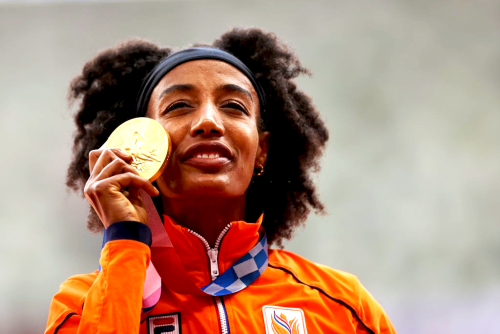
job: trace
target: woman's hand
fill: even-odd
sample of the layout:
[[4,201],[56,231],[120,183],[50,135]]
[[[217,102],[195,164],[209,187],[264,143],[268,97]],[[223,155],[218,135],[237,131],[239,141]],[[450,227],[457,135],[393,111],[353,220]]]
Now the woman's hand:
[[155,196],[159,195],[159,191],[154,187],[150,181],[140,176],[138,172],[126,162],[132,162],[132,156],[122,152],[117,149],[102,149],[91,151],[89,155],[89,165],[91,174],[84,188],[84,193],[90,203],[100,218],[105,228],[113,223],[121,221],[138,221],[147,224],[147,214],[145,206],[139,195],[139,190],[142,189],[151,196]]

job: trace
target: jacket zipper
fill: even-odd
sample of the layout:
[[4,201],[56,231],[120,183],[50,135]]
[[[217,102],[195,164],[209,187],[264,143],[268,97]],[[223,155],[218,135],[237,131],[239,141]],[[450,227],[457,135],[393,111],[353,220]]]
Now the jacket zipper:
[[[228,224],[219,235],[213,248],[211,248],[206,239],[196,232],[188,228],[188,232],[192,234],[202,241],[206,248],[209,259],[210,265],[210,272],[212,280],[213,281],[219,276],[218,255],[220,244],[225,234],[227,233],[231,226],[231,224]],[[226,314],[226,310],[221,296],[213,296],[217,307],[220,323],[222,334],[230,334],[229,329],[228,320]]]

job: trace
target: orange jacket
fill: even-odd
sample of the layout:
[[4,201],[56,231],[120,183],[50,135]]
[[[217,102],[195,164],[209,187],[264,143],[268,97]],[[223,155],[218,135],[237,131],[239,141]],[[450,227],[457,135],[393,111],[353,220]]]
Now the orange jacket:
[[[340,333],[396,333],[383,309],[353,275],[311,262],[290,252],[273,249],[269,250],[269,265],[262,275],[248,287],[234,294],[220,297],[178,294],[163,285],[159,303],[150,311],[141,315],[143,287],[146,269],[150,260],[150,247],[143,242],[127,239],[116,239],[105,244],[100,257],[101,271],[71,277],[63,283],[51,303],[46,334],[85,333],[157,334],[166,333],[287,333],[291,334]],[[211,282],[209,259],[204,243],[198,237],[165,216],[165,227],[180,258],[193,282],[200,288]],[[219,270],[222,274],[257,243],[261,219],[256,223],[232,222],[220,245],[218,259]]]

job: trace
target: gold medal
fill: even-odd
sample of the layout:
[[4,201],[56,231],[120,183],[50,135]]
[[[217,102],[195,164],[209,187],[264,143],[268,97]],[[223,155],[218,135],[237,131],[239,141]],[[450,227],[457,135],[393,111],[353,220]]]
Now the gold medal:
[[126,121],[114,130],[104,145],[105,148],[116,148],[132,156],[132,160],[131,166],[138,171],[141,176],[153,182],[161,175],[167,164],[171,150],[171,141],[168,134],[160,123],[150,118],[138,117]]

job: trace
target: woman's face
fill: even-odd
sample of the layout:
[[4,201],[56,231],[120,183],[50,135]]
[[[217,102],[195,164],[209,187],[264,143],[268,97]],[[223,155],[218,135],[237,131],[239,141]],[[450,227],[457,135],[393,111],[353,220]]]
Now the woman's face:
[[257,125],[260,116],[258,96],[249,79],[237,69],[224,62],[215,60],[197,60],[181,64],[165,75],[155,88],[149,102],[147,116],[160,122],[170,135],[172,142],[172,151],[169,163],[162,175],[157,181],[160,192],[170,198],[191,198],[211,196],[226,197],[244,196],[249,185],[255,168],[265,164],[268,150],[269,132],[259,132]]

